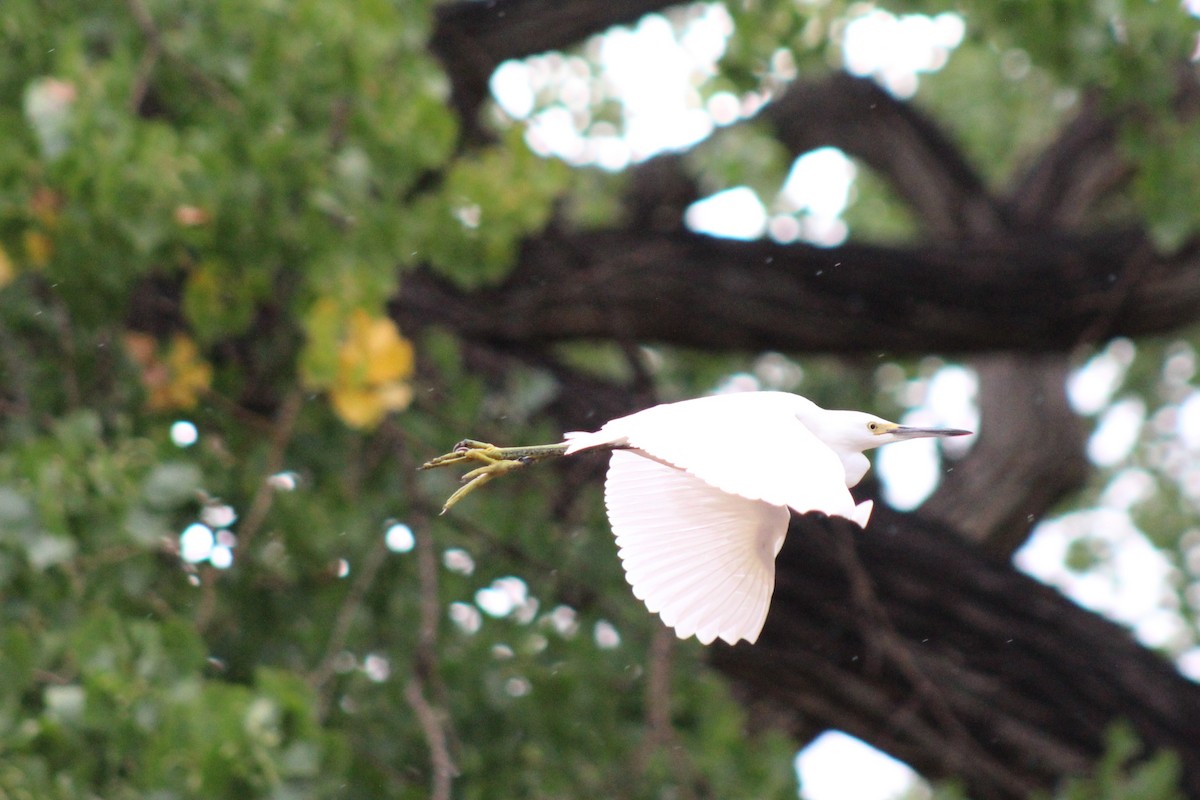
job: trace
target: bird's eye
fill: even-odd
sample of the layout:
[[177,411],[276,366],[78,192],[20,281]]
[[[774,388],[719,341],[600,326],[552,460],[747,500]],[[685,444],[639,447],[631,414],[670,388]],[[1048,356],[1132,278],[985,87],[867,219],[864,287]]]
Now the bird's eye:
[[868,430],[873,433],[879,433],[881,430],[881,424],[875,421],[869,421],[867,425]]

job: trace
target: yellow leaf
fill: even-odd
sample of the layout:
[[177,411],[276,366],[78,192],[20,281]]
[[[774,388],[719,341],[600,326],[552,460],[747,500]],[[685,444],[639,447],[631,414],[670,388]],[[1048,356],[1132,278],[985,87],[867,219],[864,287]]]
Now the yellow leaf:
[[188,409],[196,405],[201,394],[211,388],[212,366],[201,357],[198,348],[190,338],[182,334],[176,334],[168,345],[165,358],[160,357],[158,341],[150,334],[130,331],[124,335],[124,344],[132,359],[141,369],[141,382],[148,392],[147,407],[153,410]]
[[6,286],[14,280],[16,276],[16,270],[12,260],[4,248],[0,245],[0,288]]
[[362,388],[339,387],[333,389],[330,394],[336,415],[349,426],[361,429],[372,428],[380,422],[387,411],[379,392],[370,389]]
[[414,358],[412,344],[402,337],[391,319],[383,318],[374,322],[370,328],[368,341],[369,369],[367,378],[369,382],[380,383],[407,378],[412,375]]
[[53,253],[54,247],[52,240],[45,233],[35,230],[26,230],[23,236],[23,242],[26,255],[30,263],[36,267],[44,267]]
[[390,411],[404,410],[412,401],[413,393],[410,383],[394,382],[379,386],[377,393],[383,406]]
[[182,334],[177,334],[173,337],[168,356],[168,368],[170,376],[169,389],[169,397],[173,408],[191,408],[196,405],[199,395],[210,388],[212,377],[212,366],[202,358],[194,341]]
[[339,362],[343,371],[338,380],[364,381],[370,384],[376,384],[408,377],[412,373],[413,361],[413,350],[410,342],[402,337],[391,319],[385,317],[373,318],[363,309],[355,309],[351,314],[348,324],[348,335],[342,345],[339,355]]
[[386,317],[373,317],[361,307],[351,312],[346,324],[346,335],[338,349],[336,374],[330,392],[335,413],[348,425],[358,428],[375,427],[387,412],[401,410],[411,403],[412,391],[405,379],[412,375],[414,360],[412,344],[400,334],[393,321]]

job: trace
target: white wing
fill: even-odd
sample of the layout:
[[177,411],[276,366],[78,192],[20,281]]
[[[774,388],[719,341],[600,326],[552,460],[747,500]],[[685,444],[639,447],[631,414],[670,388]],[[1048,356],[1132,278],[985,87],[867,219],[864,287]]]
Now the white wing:
[[766,618],[775,579],[774,561],[786,533],[789,516],[786,507],[727,493],[696,476],[628,450],[616,450],[612,455],[605,493],[607,510],[628,580],[635,594],[683,639],[693,635],[706,645],[718,637],[733,645],[740,639],[755,642]]
[[682,469],[725,492],[779,506],[789,506],[800,513],[815,510],[865,523],[864,509],[857,509],[846,485],[845,469],[835,452],[807,429],[796,415],[797,404],[811,404],[802,397],[778,392],[750,392],[719,395],[657,406],[608,423],[595,433],[568,433],[569,452],[601,445],[623,445],[639,449],[659,460]]

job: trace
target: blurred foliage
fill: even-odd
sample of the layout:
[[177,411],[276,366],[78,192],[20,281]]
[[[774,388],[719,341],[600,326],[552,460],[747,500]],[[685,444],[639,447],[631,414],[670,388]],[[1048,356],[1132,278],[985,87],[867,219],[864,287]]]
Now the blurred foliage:
[[732,186],[748,186],[761,197],[769,198],[780,189],[780,175],[786,176],[790,165],[787,152],[765,125],[745,124],[720,130],[689,152],[687,161],[695,174],[701,193],[712,194]]
[[[1119,722],[1106,732],[1106,748],[1093,775],[1066,779],[1054,794],[1041,792],[1032,796],[1037,800],[1047,800],[1052,797],[1056,800],[1184,800],[1178,788],[1179,766],[1177,757],[1169,753],[1156,753],[1147,758],[1135,734]],[[896,800],[969,800],[969,794],[951,781],[931,791],[925,787],[917,787]]]
[[[984,179],[993,185],[1001,185],[1028,165],[1029,161],[1078,110],[1078,86],[1065,86],[1020,48],[999,49],[995,42],[969,37],[952,53],[953,69],[945,69],[923,77],[919,98],[953,134],[970,159],[971,165],[980,170]],[[974,95],[989,98],[989,103],[964,103],[961,98]]]
[[1117,725],[1108,731],[1106,752],[1093,777],[1068,780],[1056,796],[1064,800],[1095,800],[1100,797],[1109,800],[1183,800],[1178,788],[1179,768],[1178,759],[1171,753],[1160,753],[1146,759],[1136,735],[1125,726]]
[[[534,155],[521,122],[492,113],[497,139],[487,148],[460,151],[444,73],[427,51],[433,0],[211,2],[6,0],[0,22],[0,682],[0,796],[52,798],[426,797],[434,768],[425,702],[440,722],[461,797],[680,797],[699,786],[711,797],[795,797],[790,742],[775,734],[748,735],[744,713],[690,642],[658,664],[648,654],[657,624],[626,591],[594,485],[568,496],[561,473],[547,466],[434,520],[454,477],[413,472],[416,464],[467,434],[529,443],[558,437],[542,413],[555,388],[551,374],[515,364],[499,385],[471,371],[460,343],[445,331],[400,331],[385,311],[409,270],[423,265],[463,288],[493,285],[507,276],[522,238],[545,227],[553,215],[591,228],[621,219],[621,177]],[[1138,200],[1162,240],[1178,243],[1195,231],[1193,128],[1163,121],[1165,78],[1190,42],[1175,3],[961,3],[969,38],[916,98],[947,124],[995,181],[1032,154],[1091,85],[1146,103],[1126,146],[1141,166]],[[856,406],[866,396],[892,417],[912,405],[941,362],[895,365],[884,355],[854,363],[698,353],[648,346],[639,352],[663,399],[702,394],[732,377],[770,388],[799,389],[832,406]],[[731,32],[719,70],[697,82],[697,96],[765,94],[838,62],[840,34],[862,3],[764,0],[730,5]],[[687,164],[706,190],[749,184],[770,204],[789,167],[773,140],[757,126],[732,126],[693,152]],[[1200,577],[1174,533],[1195,522],[1196,493],[1177,491],[1177,508],[1139,506],[1139,519],[1181,571],[1180,604]],[[851,227],[878,237],[911,232],[911,221],[885,186],[862,174]],[[620,382],[634,378],[623,342],[562,346],[563,363]],[[647,721],[647,670],[670,669],[672,740],[654,745]],[[1157,761],[1126,775],[1124,750],[1095,781],[1148,787],[1167,772]],[[588,123],[620,131],[621,104],[598,92]],[[565,64],[598,83],[593,44]],[[1192,389],[1188,379],[1149,405],[1174,408]],[[893,3],[894,13],[941,12],[951,3]],[[667,15],[678,32],[707,11],[691,7]],[[1146,468],[1167,484],[1181,475],[1153,458]],[[201,550],[183,549],[182,531],[200,531]],[[195,426],[197,441],[174,432],[183,421]],[[482,602],[513,590],[508,608]],[[563,99],[544,87],[539,109]],[[408,525],[413,541],[384,537]],[[1150,396],[1150,376],[1129,387]]]

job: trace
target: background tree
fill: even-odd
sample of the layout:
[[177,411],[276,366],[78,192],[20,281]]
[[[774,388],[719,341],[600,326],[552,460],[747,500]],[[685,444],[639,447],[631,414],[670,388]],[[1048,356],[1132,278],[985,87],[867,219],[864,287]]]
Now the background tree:
[[[0,24],[0,437],[0,793],[16,797],[794,796],[791,753],[824,729],[846,730],[978,799],[1056,790],[1081,796],[1200,796],[1200,691],[1170,660],[1196,653],[1198,479],[1189,437],[1196,359],[1188,327],[1199,312],[1195,20],[1176,3],[894,3],[894,13],[953,14],[966,26],[949,62],[910,99],[840,69],[847,26],[873,9],[845,2],[674,5],[643,0],[167,3],[6,0]],[[774,610],[756,647],[678,645],[625,588],[597,496],[602,458],[530,472],[436,520],[450,476],[417,474],[414,466],[467,434],[505,443],[548,440],[659,400],[701,394],[739,371],[822,402],[899,415],[946,362],[958,358],[977,377],[980,437],[916,513],[878,509],[869,534],[817,518],[797,519],[782,555]],[[606,90],[595,35],[656,13],[674,37],[723,19],[722,58],[691,99],[722,124],[683,151],[608,170],[553,156],[538,124],[568,116],[586,144],[620,140],[622,99]],[[1114,563],[1112,518],[1134,518],[1168,568],[1155,652],[1113,623],[1021,573],[1011,560],[1043,520],[1071,530],[1073,572],[1097,577]],[[821,146],[837,146],[860,166],[847,243],[818,247],[795,239],[805,220],[775,197],[793,159]],[[684,226],[693,201],[732,186],[752,186],[771,207],[774,237],[718,240]],[[546,53],[525,113],[507,116],[490,100],[489,81],[503,62]],[[1141,431],[1139,447],[1087,459],[1087,412]],[[1071,369],[1093,353],[1085,375],[1109,375],[1103,402],[1081,412],[1064,390]]]

